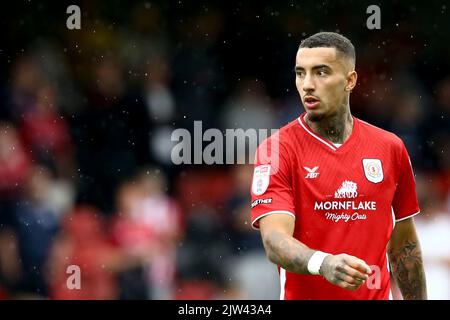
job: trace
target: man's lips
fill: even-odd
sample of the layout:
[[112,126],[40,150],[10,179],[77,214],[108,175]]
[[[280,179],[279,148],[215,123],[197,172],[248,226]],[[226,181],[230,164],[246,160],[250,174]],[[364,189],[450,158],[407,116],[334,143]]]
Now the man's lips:
[[320,101],[319,99],[313,96],[305,96],[304,98],[304,102],[305,106],[306,106],[310,109],[317,107],[319,105]]

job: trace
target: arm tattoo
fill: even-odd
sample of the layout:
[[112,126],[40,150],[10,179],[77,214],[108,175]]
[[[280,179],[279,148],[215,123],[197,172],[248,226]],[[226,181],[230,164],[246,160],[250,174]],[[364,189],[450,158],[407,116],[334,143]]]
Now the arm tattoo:
[[314,251],[310,249],[299,241],[291,237],[277,231],[272,231],[264,238],[264,244],[269,260],[290,272],[301,274],[309,274],[307,267],[308,262]]
[[389,249],[389,255],[392,271],[395,278],[405,300],[427,299],[426,292],[426,287],[425,276],[421,254],[420,245],[415,241],[408,240],[404,242],[403,246],[397,249]]

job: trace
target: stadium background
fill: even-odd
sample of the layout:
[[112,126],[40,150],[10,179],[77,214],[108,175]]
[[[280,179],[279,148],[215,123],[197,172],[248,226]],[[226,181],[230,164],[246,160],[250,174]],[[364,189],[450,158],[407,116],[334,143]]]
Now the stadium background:
[[[0,92],[0,297],[16,299],[40,298],[129,299],[276,299],[278,290],[275,268],[266,261],[258,233],[249,226],[251,165],[172,165],[170,133],[177,128],[192,129],[194,120],[201,120],[204,128],[278,128],[303,111],[295,89],[293,68],[296,50],[301,39],[318,31],[338,31],[349,37],[356,47],[359,82],[351,97],[351,110],[357,117],[398,134],[405,142],[413,164],[422,214],[415,218],[424,253],[430,298],[450,299],[450,88],[449,5],[439,1],[415,3],[400,1],[379,2],[347,1],[226,2],[179,1],[89,1],[58,3],[35,1],[13,2],[1,9]],[[68,30],[66,9],[69,4],[79,4],[82,13],[81,30]],[[381,30],[368,30],[366,7],[377,3],[381,9]],[[81,290],[69,290],[66,285],[68,265],[78,265],[81,271]]]

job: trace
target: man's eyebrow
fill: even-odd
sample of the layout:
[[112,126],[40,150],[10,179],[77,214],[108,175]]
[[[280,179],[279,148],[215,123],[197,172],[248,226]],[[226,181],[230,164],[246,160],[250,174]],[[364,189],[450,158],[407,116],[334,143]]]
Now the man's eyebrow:
[[[331,67],[325,64],[321,64],[319,65],[314,66],[313,65],[312,70],[323,69],[321,68],[331,69]],[[295,72],[300,71],[304,71],[305,69],[303,67],[299,66],[295,66],[294,70]]]

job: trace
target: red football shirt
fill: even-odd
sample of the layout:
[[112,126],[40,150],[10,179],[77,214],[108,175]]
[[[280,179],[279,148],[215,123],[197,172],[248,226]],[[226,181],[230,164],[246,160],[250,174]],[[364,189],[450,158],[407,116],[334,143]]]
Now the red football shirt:
[[395,223],[419,213],[419,207],[415,189],[415,181],[408,153],[401,139],[393,134],[353,117],[354,123],[350,137],[339,147],[314,133],[304,120],[305,112],[299,118],[280,129],[277,133],[265,140],[258,148],[252,185],[252,224],[254,228],[259,229],[259,219],[270,214],[291,214],[295,219],[294,237],[312,249],[319,250],[333,254],[345,253],[363,259],[372,269],[373,273],[362,287],[356,291],[349,291],[331,284],[321,276],[309,275],[301,275],[289,272],[279,267],[281,288],[280,299],[388,299],[390,295],[390,280],[387,256],[387,246]]

